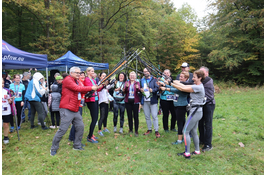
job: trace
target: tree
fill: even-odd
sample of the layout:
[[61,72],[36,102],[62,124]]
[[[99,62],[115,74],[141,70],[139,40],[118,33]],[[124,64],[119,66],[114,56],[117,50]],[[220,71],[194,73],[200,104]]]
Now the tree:
[[211,4],[211,6],[219,10],[217,13],[210,16],[210,33],[214,34],[213,38],[214,44],[210,53],[209,54],[209,62],[213,63],[219,74],[224,74],[222,76],[225,80],[232,79],[239,83],[253,84],[263,83],[264,71],[263,64],[264,66],[264,2],[256,0],[247,0],[243,1],[235,0],[218,0]]

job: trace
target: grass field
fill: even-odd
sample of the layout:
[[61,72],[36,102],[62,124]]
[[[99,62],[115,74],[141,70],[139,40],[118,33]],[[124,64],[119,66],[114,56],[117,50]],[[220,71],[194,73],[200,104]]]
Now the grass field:
[[[159,122],[161,138],[156,139],[154,134],[147,136],[142,135],[147,129],[143,112],[140,113],[140,117],[139,137],[130,136],[126,134],[122,135],[111,133],[101,137],[98,144],[92,144],[85,141],[89,130],[90,116],[86,108],[84,116],[85,131],[82,143],[86,144],[84,151],[76,151],[72,149],[72,143],[68,142],[69,129],[61,141],[59,149],[54,157],[50,156],[50,149],[53,137],[57,131],[51,129],[43,131],[40,127],[32,130],[29,122],[23,123],[20,132],[20,141],[18,141],[16,133],[10,134],[10,144],[2,146],[2,172],[4,175],[9,174],[92,174],[264,174],[264,89],[263,88],[238,88],[222,90],[222,93],[215,95],[216,105],[213,122],[213,150],[203,153],[188,160],[182,157],[177,156],[177,153],[184,151],[184,145],[171,145],[171,142],[176,141],[176,133],[172,132],[168,133],[164,132],[162,126],[162,115],[159,115]],[[113,132],[113,114],[109,112],[108,123],[108,128]],[[125,113],[125,125],[124,130],[128,132],[128,125],[127,116]],[[96,125],[94,134],[98,137]],[[239,145],[240,141],[244,144],[244,148]],[[194,145],[191,145],[191,151],[194,151]]]

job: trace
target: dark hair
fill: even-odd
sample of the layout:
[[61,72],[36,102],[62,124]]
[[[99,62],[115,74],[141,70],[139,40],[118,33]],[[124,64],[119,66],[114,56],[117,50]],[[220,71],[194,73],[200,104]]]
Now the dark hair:
[[101,77],[103,73],[107,74],[104,72],[101,72],[99,75],[99,77]]
[[205,75],[203,71],[201,70],[197,70],[193,73],[196,74],[198,78],[201,78],[201,82],[204,81],[205,77]]
[[124,72],[120,72],[118,75],[118,82],[119,80],[120,73],[121,74],[125,75],[124,76],[124,81],[123,81],[124,83],[127,79],[126,74]]
[[66,76],[70,75],[67,73],[62,73],[63,80]]
[[20,74],[16,74],[12,76],[14,77],[13,78],[15,79],[17,75],[20,79]]
[[83,71],[79,73],[81,74],[79,75],[84,74],[85,76],[85,72]]

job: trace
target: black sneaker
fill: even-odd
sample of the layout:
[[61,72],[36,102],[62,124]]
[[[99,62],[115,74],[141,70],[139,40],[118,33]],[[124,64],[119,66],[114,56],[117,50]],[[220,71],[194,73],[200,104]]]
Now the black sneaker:
[[53,156],[58,152],[55,150],[50,150],[50,155]]
[[183,153],[179,153],[176,155],[180,156],[184,156],[186,159],[190,159],[190,155],[187,156],[184,151]]
[[202,150],[203,152],[212,150],[212,146],[206,145],[202,148]]
[[135,137],[138,137],[139,135],[139,133],[137,132],[135,132]]
[[39,126],[31,125],[30,129],[33,129],[38,127]]
[[42,127],[43,131],[44,130],[50,129],[46,126]]
[[75,150],[83,151],[85,149],[81,147],[78,148],[72,148]]

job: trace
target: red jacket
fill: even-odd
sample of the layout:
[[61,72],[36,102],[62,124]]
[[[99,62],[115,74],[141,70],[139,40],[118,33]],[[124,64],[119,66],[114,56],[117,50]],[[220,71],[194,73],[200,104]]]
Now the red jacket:
[[[67,76],[63,81],[62,89],[62,93],[61,100],[59,108],[64,108],[74,112],[78,112],[79,108],[79,103],[80,105],[81,100],[78,100],[78,94],[79,92],[83,93],[87,93],[87,92],[92,90],[92,87],[90,86],[82,86],[79,80],[75,80],[73,77],[69,76]],[[77,83],[78,81],[78,85]]]
[[[90,80],[90,78],[86,77],[84,82],[84,86],[93,86],[93,84]],[[85,102],[95,102],[95,96],[94,98],[95,94],[95,91],[92,96],[93,97],[87,98],[85,98]],[[92,77],[92,81],[94,81],[94,84],[97,85],[96,80],[95,81]],[[101,89],[104,87],[101,88],[97,90],[98,92],[102,90]]]

